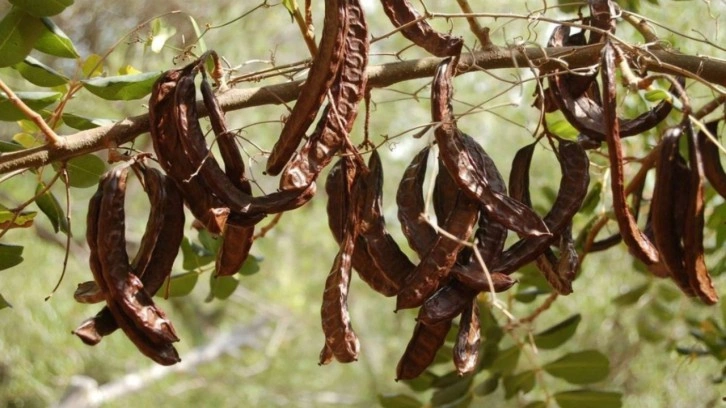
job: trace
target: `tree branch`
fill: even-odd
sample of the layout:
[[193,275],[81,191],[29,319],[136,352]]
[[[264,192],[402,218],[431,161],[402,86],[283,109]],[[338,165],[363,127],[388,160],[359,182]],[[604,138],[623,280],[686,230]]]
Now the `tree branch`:
[[[80,132],[63,137],[63,143],[59,146],[48,145],[0,154],[0,174],[22,169],[42,166],[55,161],[61,161],[132,141],[136,137],[149,131],[148,113],[118,121],[114,124]],[[565,62],[570,69],[597,64],[600,58],[600,44],[580,47],[550,48],[529,47],[525,48],[497,48],[463,55],[460,61],[462,73],[475,72],[481,69],[498,69],[534,66],[546,71],[561,67]],[[638,61],[652,71],[680,75],[686,74],[692,78],[726,87],[726,61],[704,56],[686,55],[667,50],[644,51]],[[233,89],[219,96],[220,105],[225,112],[256,106],[289,102],[297,99],[303,80],[248,89]],[[441,58],[429,57],[368,67],[369,85],[376,88],[384,88],[399,82],[432,76]],[[206,117],[206,110],[201,102],[198,107],[201,115]],[[717,93],[722,94],[726,92],[711,86]]]

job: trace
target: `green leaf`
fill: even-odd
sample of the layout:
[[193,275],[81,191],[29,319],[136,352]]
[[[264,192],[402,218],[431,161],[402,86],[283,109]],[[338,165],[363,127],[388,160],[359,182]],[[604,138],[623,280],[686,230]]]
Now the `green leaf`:
[[647,101],[654,102],[659,102],[663,100],[670,102],[673,98],[668,91],[660,89],[653,89],[645,92],[644,97]]
[[39,51],[47,54],[63,58],[75,59],[80,57],[71,39],[48,17],[44,17],[41,19],[44,29],[40,37],[35,44],[34,48]]
[[[13,220],[16,213],[5,209],[0,210],[0,229],[19,228],[27,228],[31,226],[35,217],[37,214],[37,212],[22,212]],[[12,221],[12,225],[9,223]]]
[[473,399],[473,395],[469,393],[466,393],[461,396],[455,400],[440,404],[432,403],[431,406],[435,408],[466,408],[470,407]]
[[535,372],[533,370],[529,370],[513,375],[503,376],[503,385],[505,392],[505,399],[509,399],[521,392],[525,394],[532,390],[535,384]]
[[213,254],[217,254],[221,245],[222,239],[217,237],[212,236],[206,229],[198,230],[198,237],[199,241],[206,250]]
[[32,134],[23,132],[13,135],[12,140],[20,145],[25,148],[30,148],[40,146],[42,146],[42,143],[38,141],[36,137]]
[[[191,271],[185,273],[174,275],[167,279],[169,282],[168,297],[178,297],[185,296],[192,292],[198,280],[198,272]],[[157,296],[161,295],[165,295],[164,290],[157,292]]]
[[492,393],[497,389],[499,382],[500,377],[497,373],[488,378],[483,382],[479,385],[475,386],[473,390],[475,395],[480,396],[484,396],[488,395]]
[[584,200],[580,209],[579,214],[588,215],[592,214],[597,207],[600,202],[603,187],[601,181],[596,181],[589,190]]
[[10,3],[23,9],[30,14],[37,17],[42,17],[55,15],[60,13],[75,2],[72,0],[9,0]]
[[[30,108],[36,112],[54,103],[59,100],[62,94],[58,92],[15,92],[15,95],[25,103]],[[7,96],[4,92],[0,92],[0,120],[5,121],[17,121],[25,118],[25,115],[16,106],[12,104]]]
[[[56,197],[48,190],[36,198],[35,203],[51,222],[53,228],[56,233],[61,231],[67,234],[69,233],[69,226],[64,211]],[[36,188],[36,194],[37,194],[46,187],[43,183],[39,183]]]
[[547,124],[547,128],[551,132],[558,136],[568,140],[576,141],[579,134],[579,131],[573,127],[560,111],[545,114],[545,120]]
[[102,75],[104,69],[103,64],[103,57],[97,54],[91,54],[82,62],[81,68],[83,75],[87,78],[91,78],[96,77]]
[[195,243],[191,243],[185,236],[182,242],[181,247],[183,258],[183,269],[189,271],[197,269],[215,261],[215,255],[202,246]]
[[152,21],[151,25],[152,29],[152,37],[149,45],[152,52],[157,53],[162,51],[166,42],[177,32],[175,27],[166,25],[161,18],[157,18]]
[[247,276],[252,275],[260,271],[260,267],[259,263],[264,259],[262,258],[251,255],[247,257],[247,258],[240,269],[238,273],[241,275]]
[[0,293],[0,310],[6,308],[12,308],[12,306]]
[[641,339],[645,341],[653,343],[661,341],[665,338],[663,331],[663,324],[659,322],[654,321],[654,319],[642,313],[638,315],[636,322],[636,329]]
[[520,285],[517,291],[514,296],[517,301],[523,303],[530,303],[534,301],[538,296],[551,293],[550,289],[544,289],[533,286],[526,286]]
[[18,71],[23,78],[38,86],[45,87],[53,87],[63,85],[67,83],[69,79],[50,67],[43,64],[35,58],[28,56],[21,62],[13,66],[14,69]]
[[406,385],[414,391],[421,392],[425,391],[433,387],[433,383],[438,379],[437,375],[428,370],[417,377],[413,379],[407,380],[403,380],[402,383]]
[[541,400],[539,401],[533,401],[523,407],[525,408],[547,408],[548,406],[546,402]]
[[473,380],[473,376],[465,376],[463,377],[459,377],[457,381],[444,388],[435,391],[431,399],[431,403],[434,407],[452,403],[453,402],[460,402],[463,396],[468,395]]
[[648,290],[650,286],[650,281],[640,285],[629,289],[612,300],[617,306],[628,306],[636,303]]
[[581,314],[576,314],[569,317],[563,321],[533,336],[536,346],[540,349],[553,349],[558,347],[563,344],[573,336],[581,320]]
[[8,269],[19,264],[23,261],[22,253],[24,248],[22,246],[8,245],[0,244],[0,270]]
[[493,372],[504,374],[508,374],[512,372],[516,367],[520,356],[520,349],[515,345],[508,348],[509,349],[500,350],[492,365],[491,370]]
[[294,22],[294,18],[295,10],[298,8],[295,0],[283,0],[282,3],[283,5],[290,15],[291,18],[291,22]]
[[133,100],[143,98],[151,92],[152,86],[161,74],[160,71],[139,74],[118,76],[92,78],[81,81],[84,87],[93,94],[107,100]]
[[551,375],[565,380],[573,384],[586,384],[600,381],[606,378],[609,372],[609,361],[607,357],[597,350],[588,350],[580,352],[572,353],[567,354],[560,358],[543,366],[544,370]]
[[210,293],[206,300],[208,302],[216,298],[222,300],[226,299],[234,293],[239,284],[239,279],[234,276],[214,276],[214,274],[210,274]]
[[66,168],[68,173],[70,187],[83,188],[95,187],[98,183],[100,178],[106,170],[106,166],[103,160],[92,154],[87,154],[69,160],[66,164]]
[[77,115],[70,113],[63,113],[62,118],[64,123],[68,126],[74,129],[81,130],[86,130],[109,125],[110,125],[116,122],[110,119],[94,118],[88,118]]
[[14,65],[23,61],[33,48],[43,32],[43,26],[39,18],[34,17],[17,7],[13,7],[8,14],[6,14],[0,22],[0,67],[4,67]]
[[0,140],[0,152],[2,153],[18,151],[23,149],[23,146],[18,143],[14,141],[8,141]]
[[194,18],[190,15],[189,14],[189,18],[192,25],[194,31],[197,37],[197,43],[199,47],[199,48],[202,53],[207,51],[207,47],[205,42],[203,39],[203,34],[199,27],[199,26]]
[[574,390],[557,393],[553,396],[561,408],[618,408],[622,407],[622,394],[615,392],[610,392],[586,390]]
[[378,394],[378,401],[382,408],[417,408],[422,407],[425,405],[414,397],[406,394]]

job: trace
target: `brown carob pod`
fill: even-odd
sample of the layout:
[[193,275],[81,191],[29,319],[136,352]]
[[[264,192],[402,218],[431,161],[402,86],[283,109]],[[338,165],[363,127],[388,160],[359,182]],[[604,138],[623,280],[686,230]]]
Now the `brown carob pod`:
[[349,211],[346,217],[339,249],[330,272],[326,280],[321,310],[322,326],[325,337],[325,344],[320,354],[320,364],[328,364],[331,351],[334,358],[340,362],[351,362],[357,360],[360,345],[357,337],[351,326],[350,317],[347,307],[347,300],[352,268],[351,259],[360,227],[360,207],[359,194],[355,191],[358,180],[367,170],[364,165],[358,163],[354,157],[346,156],[342,165],[345,176],[345,192],[344,197],[345,204]]
[[520,202],[500,193],[492,191],[489,185],[486,169],[476,166],[476,159],[472,157],[471,150],[464,142],[465,136],[456,127],[450,102],[453,93],[451,79],[453,66],[451,57],[440,62],[435,74],[432,87],[432,117],[434,122],[440,122],[435,131],[435,135],[440,151],[440,156],[446,168],[463,191],[473,199],[481,203],[487,213],[494,220],[505,226],[509,229],[526,236],[532,236],[551,235],[547,227],[539,216],[528,207]]
[[396,370],[396,380],[407,380],[415,378],[425,371],[427,367],[431,365],[438,351],[444,343],[447,335],[452,325],[452,321],[448,320],[435,325],[427,325],[419,321],[416,324],[411,338],[403,355],[399,361]]
[[463,42],[462,38],[440,33],[436,31],[424,20],[419,19],[421,16],[411,4],[408,0],[381,0],[384,11],[393,25],[398,28],[403,36],[418,46],[424,49],[435,56],[442,57],[459,55],[463,46]]
[[461,315],[457,337],[453,349],[453,358],[457,373],[461,376],[474,371],[477,367],[481,339],[481,335],[479,315],[479,308],[476,299],[471,299],[467,304]]
[[300,96],[285,123],[278,139],[272,150],[267,162],[266,170],[269,175],[277,175],[293,155],[315,117],[334,80],[342,62],[344,54],[345,36],[348,29],[348,0],[330,0],[325,2],[325,14],[323,26],[323,31],[317,54],[314,59],[306,80],[301,89]]
[[688,142],[690,177],[690,192],[683,233],[684,257],[685,267],[692,289],[705,304],[711,305],[717,303],[719,298],[714,288],[713,283],[705,262],[703,242],[704,218],[704,170],[697,137],[693,130],[690,119],[686,119],[685,132]]
[[344,44],[344,58],[330,90],[331,99],[313,133],[307,140],[299,153],[295,155],[285,169],[280,180],[281,190],[306,186],[315,179],[322,169],[329,164],[335,154],[342,148],[351,144],[348,138],[358,112],[358,106],[366,90],[367,78],[366,69],[368,62],[369,38],[367,25],[361,4],[358,0],[346,0],[347,16],[347,27]]
[[602,53],[601,75],[603,84],[604,112],[604,120],[611,171],[611,183],[613,206],[615,214],[623,240],[633,255],[646,265],[651,265],[659,262],[659,255],[657,250],[639,228],[632,213],[628,207],[624,191],[623,153],[620,138],[620,121],[617,116],[616,110],[615,67],[615,52],[612,44],[608,41],[603,48]]
[[414,157],[404,172],[398,187],[396,199],[398,210],[398,218],[401,224],[402,231],[410,246],[420,258],[424,258],[436,239],[437,231],[421,216],[425,211],[425,203],[423,191],[423,185],[427,167],[427,163],[430,147],[426,146]]

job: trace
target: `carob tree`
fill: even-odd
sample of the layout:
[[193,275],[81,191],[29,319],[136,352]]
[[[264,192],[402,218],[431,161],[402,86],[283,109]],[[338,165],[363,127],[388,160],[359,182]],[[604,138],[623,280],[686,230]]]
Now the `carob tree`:
[[[209,80],[225,87],[220,58],[210,50],[183,67],[170,69],[154,80],[148,105],[148,128],[155,152],[122,157],[123,162],[103,175],[88,207],[86,239],[90,250],[89,267],[93,281],[80,283],[74,297],[79,303],[106,303],[103,309],[72,332],[91,346],[120,328],[143,355],[165,366],[181,361],[173,343],[179,341],[171,322],[151,297],[173,287],[172,266],[182,243],[186,205],[197,227],[223,239],[216,256],[215,277],[236,275],[250,254],[257,225],[269,215],[295,210],[315,197],[318,177],[334,159],[326,180],[328,225],[339,248],[325,281],[321,313],[324,340],[319,363],[356,361],[362,350],[352,324],[347,302],[353,271],[376,292],[396,299],[396,310],[419,308],[415,327],[396,369],[396,379],[411,380],[426,372],[451,337],[455,376],[437,376],[441,390],[490,367],[494,358],[485,342],[497,337],[490,332],[495,293],[510,290],[518,281],[512,275],[533,262],[556,296],[575,293],[581,258],[593,251],[604,249],[622,240],[634,257],[655,275],[672,279],[682,292],[711,306],[720,299],[706,265],[705,244],[706,184],[726,199],[726,175],[720,162],[717,135],[723,115],[701,122],[725,100],[722,90],[714,102],[697,111],[689,100],[685,75],[696,76],[686,68],[670,69],[679,75],[660,75],[670,83],[657,105],[632,119],[619,116],[617,70],[630,90],[652,87],[655,77],[648,76],[647,54],[613,36],[621,10],[609,0],[590,0],[588,15],[555,26],[547,44],[549,52],[591,49],[578,64],[592,66],[585,75],[545,59],[535,65],[544,81],[539,81],[533,104],[542,113],[534,142],[521,148],[513,158],[508,183],[479,141],[459,128],[453,102],[455,76],[470,69],[475,56],[463,52],[464,39],[434,29],[409,1],[382,0],[383,12],[406,39],[437,57],[430,85],[432,141],[414,156],[403,174],[396,195],[398,218],[408,249],[387,231],[383,207],[384,167],[376,147],[368,137],[358,145],[351,136],[360,103],[373,88],[386,81],[383,73],[371,81],[367,71],[371,37],[363,8],[359,0],[326,0],[322,36],[305,81],[266,163],[267,175],[280,175],[278,191],[255,195],[235,133],[228,128],[224,111]],[[591,152],[605,150],[610,174],[609,193],[618,233],[598,241],[598,229],[590,222],[584,231],[573,231],[573,219],[589,199]],[[149,198],[149,219],[136,256],[131,261],[126,251],[124,201],[129,170],[133,170]],[[530,169],[536,150],[543,150],[559,163],[562,178],[550,208],[541,216],[531,201]],[[623,140],[655,129],[659,135],[637,178],[626,184],[629,161],[623,151]],[[36,167],[32,150],[13,145],[0,154],[0,171]],[[559,111],[578,136],[565,138],[543,120],[544,114]],[[49,151],[61,158],[68,147],[49,130]],[[18,225],[22,212],[9,210],[10,219],[2,223],[5,230]],[[527,392],[527,376],[504,388]],[[208,115],[214,140],[211,144],[200,119]],[[651,168],[655,170],[653,187],[646,186],[645,177]],[[643,206],[648,212],[647,224],[637,222]],[[201,103],[197,101],[197,75],[201,73]],[[427,196],[426,178],[432,179],[431,197]],[[508,244],[508,230],[519,236]],[[317,116],[318,120],[310,135],[305,134]],[[221,166],[211,145],[218,146]],[[435,217],[428,217],[430,199]],[[52,161],[53,154],[39,160]]]

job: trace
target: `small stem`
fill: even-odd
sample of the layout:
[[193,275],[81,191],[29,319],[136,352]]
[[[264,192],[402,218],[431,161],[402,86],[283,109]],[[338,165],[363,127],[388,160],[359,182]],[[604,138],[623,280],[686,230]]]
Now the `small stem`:
[[14,105],[29,119],[37,126],[46,137],[46,141],[52,146],[58,146],[62,144],[62,140],[48,125],[38,113],[33,110],[28,106],[0,79],[0,88],[6,95],[9,101]]
[[[297,4],[297,1],[293,0],[293,16],[299,27],[300,31],[312,57],[314,58],[318,52],[317,46],[315,41],[314,28],[312,22],[311,15],[309,21],[306,20]],[[306,5],[306,12],[310,12],[309,1]]]
[[647,43],[651,43],[658,44],[660,41],[652,27],[648,23],[645,19],[639,19],[634,15],[627,13],[622,13],[621,17],[636,29],[643,37]]
[[[495,46],[492,42],[489,35],[490,29],[487,27],[483,27],[474,16],[467,16],[467,21],[473,34],[478,38],[481,44],[482,49],[486,49],[495,48]],[[464,13],[472,15],[473,11],[467,0],[457,0],[457,2]]]

